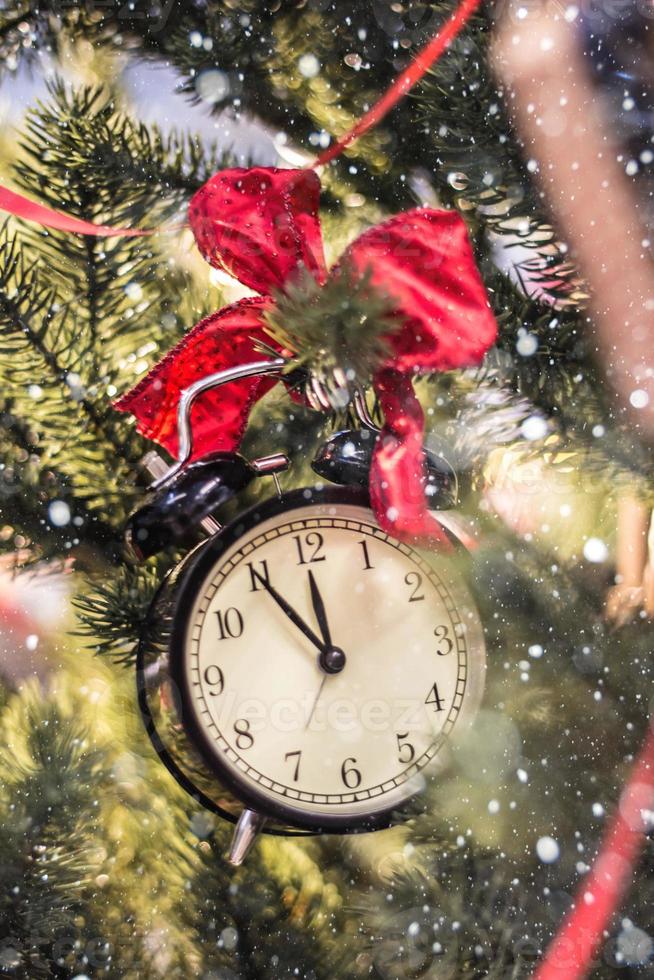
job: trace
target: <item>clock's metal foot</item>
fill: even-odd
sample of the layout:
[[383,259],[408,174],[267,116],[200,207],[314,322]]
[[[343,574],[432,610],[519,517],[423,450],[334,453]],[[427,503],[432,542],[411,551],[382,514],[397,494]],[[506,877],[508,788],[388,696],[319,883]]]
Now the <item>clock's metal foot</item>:
[[249,852],[265,823],[266,818],[257,812],[246,808],[240,817],[234,832],[228,857],[229,863],[235,866],[241,865]]

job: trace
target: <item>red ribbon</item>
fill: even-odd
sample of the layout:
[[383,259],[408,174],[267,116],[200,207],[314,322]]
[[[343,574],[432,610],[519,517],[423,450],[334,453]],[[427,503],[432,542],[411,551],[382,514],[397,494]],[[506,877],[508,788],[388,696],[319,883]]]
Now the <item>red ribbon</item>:
[[[410,90],[436,62],[460,32],[480,5],[482,0],[462,0],[439,31],[417,54],[413,60],[384,94],[347,133],[321,154],[310,166],[314,168],[325,164],[338,156],[344,149],[379,122]],[[154,230],[139,230],[100,225],[72,217],[33,201],[22,195],[0,186],[0,209],[23,219],[36,222],[44,226],[79,234],[107,237],[118,236],[133,237],[151,234]]]
[[[388,336],[391,355],[374,380],[386,421],[375,447],[371,476],[371,500],[380,525],[395,535],[445,547],[450,543],[440,524],[427,509],[424,492],[423,415],[410,383],[413,375],[476,365],[496,338],[497,328],[461,217],[454,211],[418,209],[400,214],[364,233],[346,249],[343,258],[354,275],[370,274],[370,282],[392,298],[399,329]],[[327,278],[318,213],[320,182],[312,171],[253,168],[221,171],[193,196],[188,215],[200,250],[212,265],[225,270],[261,296],[229,306],[199,323],[116,407],[136,415],[139,431],[177,455],[176,412],[181,391],[207,374],[258,359],[261,340],[279,350],[266,332],[261,314],[272,305],[271,293],[304,268],[322,285]],[[252,406],[274,383],[269,379],[248,379],[200,396],[191,413],[195,457],[214,451],[237,450]]]
[[602,943],[604,931],[610,924],[610,920],[631,882],[634,867],[644,843],[646,830],[654,808],[654,727],[650,724],[645,743],[634,765],[628,782],[620,797],[619,805],[591,871],[581,885],[573,907],[549,948],[543,961],[534,974],[533,980],[581,980],[591,968],[594,955]]
[[147,230],[119,228],[105,225],[100,225],[70,216],[33,201],[23,195],[0,186],[0,209],[28,221],[32,221],[44,226],[72,233],[105,237],[119,236],[126,237],[137,237],[152,233]]
[[313,168],[326,164],[338,156],[349,145],[374,126],[394,107],[427,72],[449,46],[480,5],[482,0],[463,0],[438,32],[418,53],[411,63],[400,75],[387,91],[344,136],[325,150],[312,165]]

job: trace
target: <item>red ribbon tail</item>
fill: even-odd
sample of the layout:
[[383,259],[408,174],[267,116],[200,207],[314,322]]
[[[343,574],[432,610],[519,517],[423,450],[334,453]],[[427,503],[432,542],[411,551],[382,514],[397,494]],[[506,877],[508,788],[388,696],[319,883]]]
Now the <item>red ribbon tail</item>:
[[373,509],[381,527],[398,538],[427,547],[435,547],[442,552],[452,550],[453,546],[444,528],[428,510],[425,494],[426,475],[423,448],[424,417],[410,378],[388,368],[379,372],[375,379],[375,387],[386,419],[375,448],[370,475],[370,493]]
[[481,0],[462,0],[434,37],[420,50],[410,65],[406,68],[385,93],[359,120],[348,132],[325,151],[310,165],[312,169],[324,165],[336,157],[353,142],[377,124],[413,87],[427,72],[454,40],[481,4]]
[[627,785],[621,795],[617,810],[608,829],[599,853],[590,872],[582,883],[572,908],[550,946],[543,961],[533,975],[533,980],[582,980],[592,968],[593,961],[613,916],[632,880],[637,860],[645,842],[649,814],[654,810],[654,727],[650,723],[645,743],[632,769]]
[[35,222],[50,228],[73,233],[103,237],[121,236],[126,237],[136,237],[151,234],[150,230],[120,228],[104,225],[100,225],[64,214],[32,200],[5,187],[0,186],[0,209],[22,219]]

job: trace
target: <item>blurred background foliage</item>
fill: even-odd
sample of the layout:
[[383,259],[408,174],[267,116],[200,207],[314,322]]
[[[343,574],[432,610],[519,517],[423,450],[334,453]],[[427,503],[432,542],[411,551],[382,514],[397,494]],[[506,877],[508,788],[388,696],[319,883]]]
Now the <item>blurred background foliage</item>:
[[[181,223],[189,196],[218,168],[251,162],[299,166],[348,127],[391,82],[453,6],[449,1],[342,0],[68,3],[24,0],[0,10],[0,50],[8,101],[23,88],[32,97],[0,139],[2,181],[43,202],[86,219],[165,230],[148,238],[99,240],[62,234],[8,219],[0,241],[0,510],[2,653],[0,773],[0,972],[17,977],[201,977],[207,980],[519,978],[528,976],[587,871],[645,729],[652,686],[649,624],[637,620],[617,632],[606,625],[601,608],[611,578],[615,490],[624,486],[649,494],[649,457],[611,416],[584,335],[584,289],[551,227],[487,63],[494,8],[486,5],[426,81],[382,123],[323,173],[323,225],[330,261],[366,226],[416,202],[457,207],[466,218],[501,330],[498,345],[479,370],[419,382],[431,443],[455,462],[466,489],[464,506],[479,522],[483,544],[469,572],[488,635],[489,669],[485,707],[470,734],[455,749],[455,763],[406,826],[372,836],[303,840],[265,839],[237,873],[223,862],[230,831],[183,794],[156,759],[137,715],[131,664],[147,607],[172,553],[132,570],[121,561],[121,526],[146,486],[139,462],[150,446],[110,406],[203,315],[244,294],[240,286],[204,264]],[[650,844],[595,970],[595,978],[652,976],[654,924]],[[288,485],[310,481],[309,458],[333,423],[273,393],[256,410],[245,442],[246,456],[286,450],[296,461]],[[304,339],[289,299],[289,332]],[[314,336],[306,337],[305,357],[315,358]]]

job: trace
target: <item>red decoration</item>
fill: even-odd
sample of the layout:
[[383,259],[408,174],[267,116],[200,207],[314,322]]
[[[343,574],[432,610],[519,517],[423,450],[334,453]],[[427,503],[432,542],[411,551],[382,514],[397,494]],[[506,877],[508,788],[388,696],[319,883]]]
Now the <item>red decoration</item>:
[[77,218],[55,210],[43,205],[5,187],[0,186],[0,210],[29,221],[35,222],[44,226],[73,233],[103,237],[138,237],[152,233],[147,230],[121,228],[97,224]]
[[[425,504],[422,446],[423,415],[411,385],[411,375],[476,365],[495,338],[497,329],[463,223],[457,212],[419,209],[400,214],[360,236],[343,255],[356,274],[371,270],[371,280],[395,300],[395,311],[402,327],[390,336],[392,356],[374,381],[387,419],[376,446],[371,474],[371,500],[381,526],[397,535],[447,547],[448,538]],[[188,216],[204,258],[262,294],[261,298],[243,300],[202,321],[134,389],[118,401],[116,408],[136,415],[139,431],[176,455],[176,413],[180,393],[197,380],[213,372],[258,359],[257,341],[279,349],[266,333],[261,314],[272,301],[269,294],[304,267],[322,284],[327,278],[318,213],[320,182],[314,172],[256,168],[227,170],[216,175],[193,196]],[[237,450],[252,406],[273,384],[269,379],[249,379],[200,396],[191,413],[195,458],[214,450]]]
[[411,62],[384,94],[355,124],[350,130],[331,145],[320,155],[313,166],[321,166],[340,155],[342,151],[362,135],[376,125],[411,89],[428,71],[448,48],[481,4],[481,0],[462,0],[433,38],[428,41]]
[[542,962],[534,974],[533,980],[580,980],[587,975],[613,916],[632,881],[635,865],[645,843],[645,836],[651,823],[651,814],[654,810],[654,726],[650,723],[645,742],[633,766],[627,785],[623,791],[599,853],[590,872],[582,882],[571,909],[550,946]]

